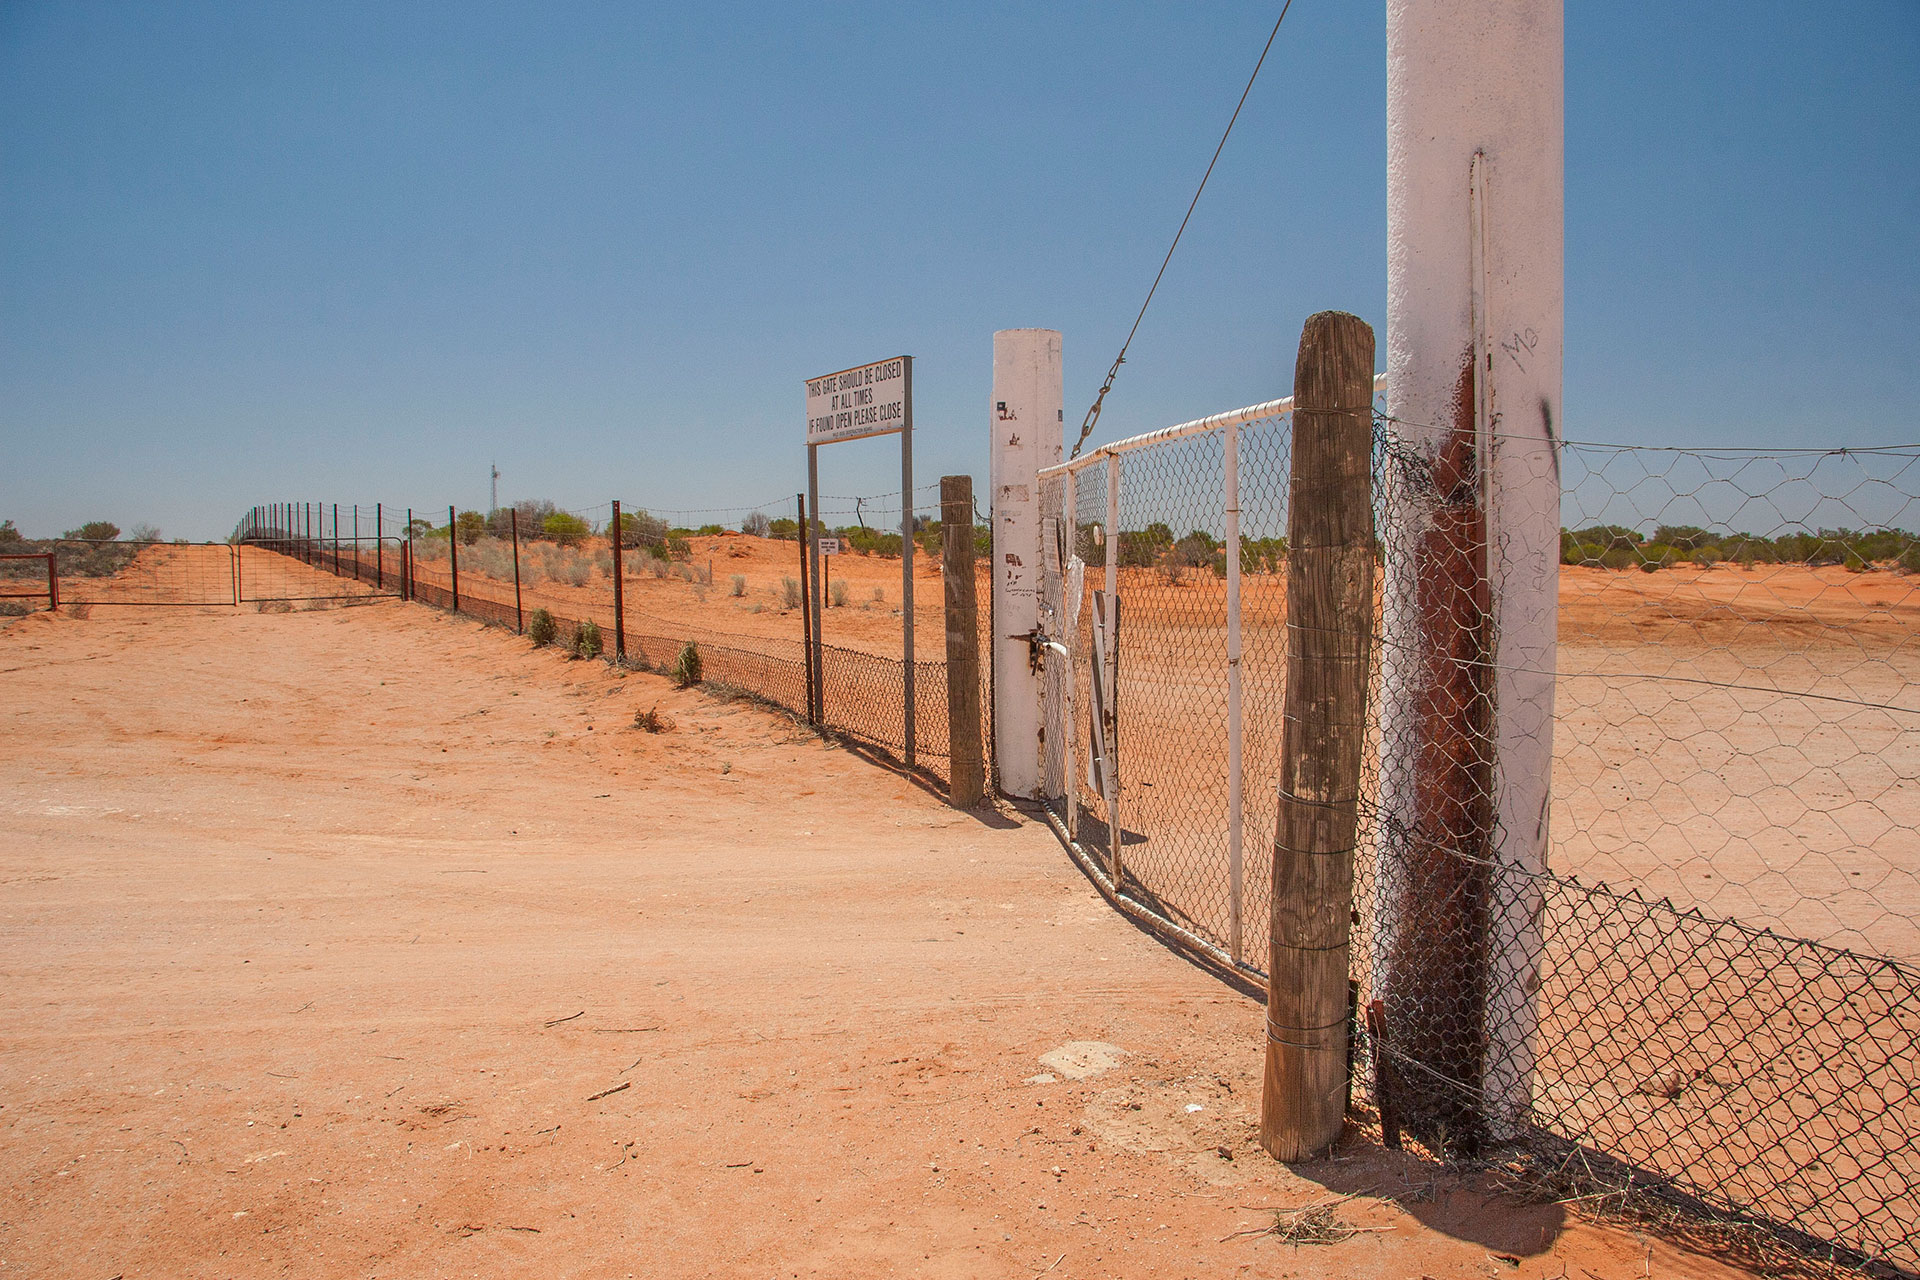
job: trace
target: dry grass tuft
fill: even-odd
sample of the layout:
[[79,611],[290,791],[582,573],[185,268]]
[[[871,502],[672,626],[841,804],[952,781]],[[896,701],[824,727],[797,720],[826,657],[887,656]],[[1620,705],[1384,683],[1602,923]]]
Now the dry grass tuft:
[[673,721],[658,714],[657,707],[637,711],[633,723],[633,727],[655,734],[671,731],[674,727]]

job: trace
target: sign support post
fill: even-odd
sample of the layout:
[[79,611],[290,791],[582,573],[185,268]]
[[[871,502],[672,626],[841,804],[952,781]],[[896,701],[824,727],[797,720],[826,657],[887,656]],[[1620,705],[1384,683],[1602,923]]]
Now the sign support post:
[[[810,379],[806,381],[809,520],[804,532],[812,575],[813,645],[816,682],[821,680],[822,626],[824,619],[824,581],[819,543],[818,448],[823,444],[894,433],[901,434],[902,514],[902,611],[904,723],[903,758],[908,769],[915,766],[914,539],[912,448],[912,356],[903,356]],[[823,703],[823,681],[818,696]]]

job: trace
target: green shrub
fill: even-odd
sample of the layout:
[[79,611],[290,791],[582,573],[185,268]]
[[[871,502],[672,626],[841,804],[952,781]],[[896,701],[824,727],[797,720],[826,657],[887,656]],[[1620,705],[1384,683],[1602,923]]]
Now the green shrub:
[[694,642],[688,640],[679,652],[669,672],[670,676],[683,688],[700,683],[702,679],[702,659]]
[[603,645],[601,632],[596,623],[591,620],[584,620],[577,625],[569,647],[575,656],[584,659],[598,657],[602,651]]
[[551,613],[545,607],[534,609],[527,623],[527,634],[536,647],[543,647],[554,642],[557,635],[557,625]]
[[725,532],[724,526],[717,524],[701,525],[696,531],[696,536],[719,536]]
[[685,536],[670,536],[667,540],[667,551],[670,558],[674,560],[684,561],[690,559],[691,553],[691,545]]
[[564,547],[579,547],[591,533],[590,527],[584,519],[567,512],[554,512],[545,518],[543,530],[547,537]]
[[792,518],[782,517],[768,521],[765,536],[778,540],[798,540],[800,531],[799,521]]
[[643,508],[623,513],[621,519],[621,541],[623,548],[647,547],[658,548],[664,543],[667,535],[666,522],[652,515]]
[[110,521],[89,521],[76,530],[68,531],[62,535],[64,539],[88,541],[112,541],[118,539],[121,529]]
[[469,510],[460,512],[457,519],[457,531],[462,545],[474,545],[487,531],[487,518],[478,512]]

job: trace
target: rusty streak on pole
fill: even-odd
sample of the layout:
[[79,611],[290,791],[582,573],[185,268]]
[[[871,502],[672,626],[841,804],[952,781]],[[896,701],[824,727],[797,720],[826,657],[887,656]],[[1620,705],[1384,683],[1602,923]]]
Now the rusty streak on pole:
[[941,516],[950,773],[950,803],[957,808],[974,808],[984,799],[985,777],[982,739],[978,613],[974,566],[975,548],[971,476],[961,475],[941,478]]
[[457,551],[457,513],[454,507],[450,504],[449,545],[451,588],[451,611],[457,614],[459,610]]
[[1304,326],[1296,362],[1289,520],[1285,699],[1277,826],[1272,859],[1271,958],[1261,1122],[1261,1144],[1279,1160],[1298,1161],[1325,1153],[1341,1135],[1347,1081],[1349,935],[1373,605],[1374,537],[1371,480],[1374,333],[1361,319],[1338,311],[1312,315]]
[[804,493],[795,495],[799,520],[800,587],[803,634],[806,714],[809,723],[817,723],[817,710],[815,692],[814,650],[812,640],[810,597],[808,589],[808,541],[806,533],[807,515],[806,499]]
[[376,502],[376,589],[384,592],[383,532],[384,528],[383,517],[383,504]]
[[525,632],[522,599],[520,566],[518,550],[517,509],[510,509],[510,522],[514,575],[516,615],[516,632],[521,635]]
[[619,500],[612,500],[610,538],[612,545],[612,571],[614,607],[615,656],[619,660],[625,659],[624,633],[623,572],[623,545],[624,541]]

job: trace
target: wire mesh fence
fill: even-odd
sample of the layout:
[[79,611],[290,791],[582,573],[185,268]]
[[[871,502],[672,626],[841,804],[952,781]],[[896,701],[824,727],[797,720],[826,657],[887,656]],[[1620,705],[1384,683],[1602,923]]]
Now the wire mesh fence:
[[[1446,448],[1409,448],[1406,425],[1382,419],[1376,429],[1375,488],[1384,559],[1356,878],[1352,972],[1359,1011],[1379,1001],[1371,1032],[1357,1025],[1356,1088],[1429,1149],[1460,1156],[1497,1143],[1563,1141],[1601,1153],[1702,1204],[1898,1269],[1920,1267],[1920,1098],[1920,946],[1916,942],[1920,712],[1914,639],[1920,620],[1920,540],[1904,531],[1920,493],[1920,449],[1803,452],[1657,451],[1575,443],[1559,448],[1557,658],[1520,670],[1499,633],[1501,601],[1522,590],[1477,487],[1445,482]],[[1284,681],[1288,419],[1251,411],[1045,473],[1046,792],[1075,857],[1122,900],[1227,964],[1263,972]],[[1514,680],[1552,688],[1551,782],[1514,778],[1494,717]],[[1540,798],[1525,832],[1508,801],[1530,785]],[[1545,866],[1515,856],[1537,840]]]
[[[809,661],[804,635],[800,527],[793,515],[770,514],[765,506],[689,513],[610,503],[574,512],[532,502],[484,515],[441,508],[433,518],[396,505],[270,504],[249,513],[237,534],[242,550],[344,581],[343,592],[389,592],[524,632],[537,610],[551,619],[559,644],[572,644],[590,622],[603,654],[666,672],[690,643],[699,654],[703,680],[736,689],[807,717]],[[900,501],[897,494],[822,502],[824,520],[848,514],[866,522],[843,529],[846,554],[824,558],[827,564],[819,679],[821,727],[900,760],[908,758],[900,539]],[[944,778],[949,748],[937,489],[916,493],[915,615],[920,631],[914,661],[913,762]],[[975,566],[982,649],[991,643],[990,571],[984,560]],[[735,524],[678,524],[676,518],[731,516]],[[991,695],[981,689],[983,723],[991,724]]]

